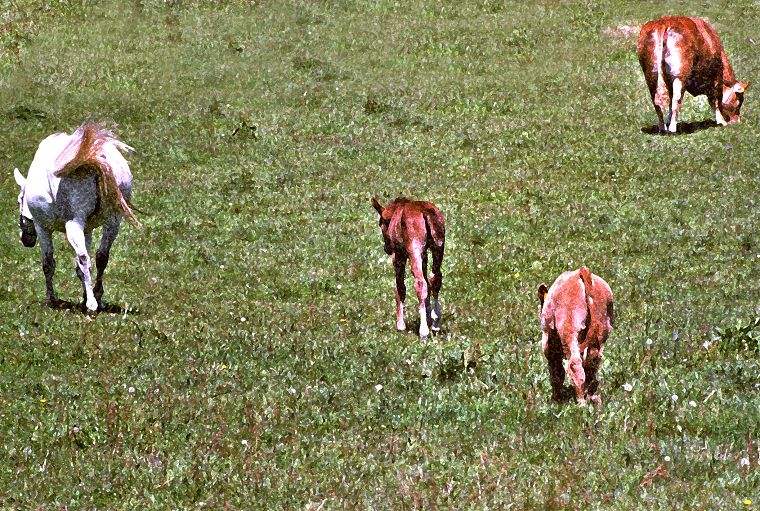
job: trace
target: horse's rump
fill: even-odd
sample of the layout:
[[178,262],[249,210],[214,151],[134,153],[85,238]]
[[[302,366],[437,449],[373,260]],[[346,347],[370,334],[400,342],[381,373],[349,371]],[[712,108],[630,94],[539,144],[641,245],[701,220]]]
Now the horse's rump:
[[71,140],[55,160],[55,176],[60,177],[70,176],[81,169],[95,170],[98,175],[98,192],[100,197],[115,210],[121,211],[127,220],[134,225],[141,225],[134,213],[133,208],[124,197],[118,185],[111,163],[106,155],[100,154],[106,144],[111,144],[118,150],[132,151],[131,147],[118,140],[110,130],[104,129],[101,123],[85,123],[78,128],[72,136]]

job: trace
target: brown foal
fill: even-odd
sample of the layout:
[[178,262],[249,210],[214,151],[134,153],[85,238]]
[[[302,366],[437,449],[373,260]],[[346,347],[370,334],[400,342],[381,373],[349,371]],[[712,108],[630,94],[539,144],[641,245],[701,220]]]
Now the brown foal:
[[[395,270],[396,328],[401,331],[406,329],[404,318],[404,302],[406,295],[406,287],[404,282],[406,262],[408,258],[415,281],[415,289],[419,302],[419,315],[420,319],[419,334],[424,341],[429,334],[431,327],[434,332],[440,330],[441,307],[438,298],[442,283],[441,266],[444,252],[445,236],[445,221],[439,209],[431,202],[415,201],[400,197],[382,207],[376,199],[372,197],[372,204],[379,215],[379,223],[384,239],[384,251],[392,257]],[[427,252],[429,248],[432,254],[432,274],[429,280],[427,273]],[[429,290],[432,290],[433,302],[431,309]]]
[[553,397],[557,402],[563,399],[563,384],[566,372],[563,366],[563,359],[568,360],[569,379],[575,391],[577,401],[583,405],[588,398],[595,403],[599,402],[597,372],[601,363],[604,344],[613,328],[614,315],[612,291],[604,279],[591,273],[585,265],[578,270],[563,272],[549,289],[543,284],[539,285],[538,296],[540,303],[540,320],[542,332],[542,348],[548,364]]

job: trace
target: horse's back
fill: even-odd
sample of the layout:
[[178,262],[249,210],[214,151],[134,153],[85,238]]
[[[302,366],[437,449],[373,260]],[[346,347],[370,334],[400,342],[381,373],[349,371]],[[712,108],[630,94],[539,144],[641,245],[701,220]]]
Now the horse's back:
[[[55,174],[62,169],[75,157],[81,142],[78,131],[73,134],[57,133],[48,136],[40,143],[31,166],[27,180],[26,195],[29,206],[35,220],[42,227],[48,230],[63,231],[67,221],[77,220],[85,224],[89,230],[101,226],[113,212],[104,210],[98,190],[98,177],[93,173],[80,174],[60,177]],[[132,177],[128,162],[119,149],[132,149],[115,139],[105,140],[99,151],[98,158],[104,160],[111,169],[117,185],[125,199],[130,200],[132,188]]]

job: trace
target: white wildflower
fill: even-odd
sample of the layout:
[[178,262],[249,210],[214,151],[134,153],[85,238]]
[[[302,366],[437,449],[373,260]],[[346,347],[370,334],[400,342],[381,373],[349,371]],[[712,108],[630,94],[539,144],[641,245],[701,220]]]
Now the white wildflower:
[[694,407],[698,406],[697,405],[695,401],[694,400],[690,400],[689,402],[689,406]]
[[631,384],[627,383],[623,385],[623,387],[624,391],[628,392],[632,391],[633,387]]
[[667,456],[664,457],[664,461],[666,462],[670,462],[671,460],[670,456],[665,455]]
[[135,392],[135,388],[132,386],[131,385],[128,389],[128,393],[130,394],[134,394]]
[[375,387],[376,392],[379,392],[383,389],[383,385],[379,384],[378,383]]
[[679,398],[678,395],[674,394],[671,397],[671,398],[674,403],[678,401]]

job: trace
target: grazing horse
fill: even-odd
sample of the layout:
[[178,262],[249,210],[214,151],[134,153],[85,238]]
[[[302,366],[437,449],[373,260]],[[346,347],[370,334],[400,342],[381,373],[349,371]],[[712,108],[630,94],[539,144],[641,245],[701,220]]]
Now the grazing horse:
[[[445,234],[445,223],[444,218],[438,208],[430,202],[414,201],[400,197],[382,207],[374,197],[371,202],[379,215],[379,225],[383,235],[385,252],[392,256],[395,272],[396,326],[397,330],[402,331],[406,329],[404,318],[404,302],[406,295],[406,287],[404,282],[406,261],[410,260],[411,270],[415,280],[415,289],[419,302],[419,313],[420,319],[419,334],[421,339],[426,339],[429,334],[429,320],[433,331],[440,330],[441,307],[438,298],[442,283],[441,266],[444,252]],[[427,272],[427,252],[429,248],[432,254],[432,275],[429,282]],[[431,310],[428,288],[432,289],[433,305]]]
[[[717,32],[705,19],[680,16],[668,16],[645,23],[641,29],[637,47],[637,53],[657,116],[660,133],[676,133],[678,117],[685,91],[694,96],[706,95],[715,116],[716,123],[725,126],[739,121],[744,94],[750,83],[743,83],[736,79]],[[670,108],[667,125],[665,122],[664,110]]]
[[542,349],[548,363],[553,399],[561,402],[565,370],[563,366],[563,358],[568,360],[568,373],[579,403],[584,405],[587,397],[593,402],[598,402],[598,383],[596,375],[602,359],[603,345],[612,329],[614,317],[612,292],[609,286],[601,277],[591,274],[587,267],[583,266],[578,270],[565,272],[559,276],[549,289],[542,283],[537,290],[540,303],[540,320],[542,331]]
[[[26,178],[15,168],[14,175],[20,190],[18,201],[20,212],[19,224],[23,246],[33,247],[39,237],[42,254],[42,266],[47,288],[46,304],[51,307],[61,305],[52,286],[55,269],[52,238],[53,231],[65,232],[69,242],[76,254],[76,271],[82,283],[85,307],[90,314],[103,307],[103,274],[107,265],[111,246],[117,235],[122,217],[126,217],[133,225],[139,225],[129,203],[132,189],[132,176],[127,162],[120,151],[134,151],[131,147],[116,139],[112,132],[104,129],[101,124],[84,123],[73,134],[57,133],[49,136],[40,143]],[[97,277],[94,289],[91,282],[89,253],[93,229],[104,225],[100,246],[96,254]]]

